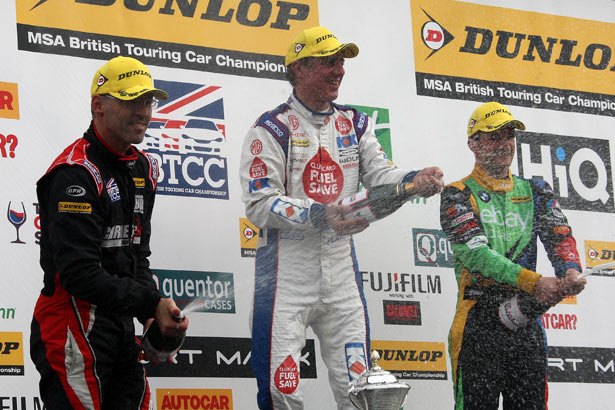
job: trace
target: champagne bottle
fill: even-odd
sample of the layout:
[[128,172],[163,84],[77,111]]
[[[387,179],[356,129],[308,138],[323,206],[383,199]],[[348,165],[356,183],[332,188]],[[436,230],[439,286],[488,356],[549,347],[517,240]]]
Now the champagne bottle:
[[[142,345],[143,351],[146,356],[151,356],[152,359],[155,358],[160,362],[166,361],[168,357],[174,356],[182,346],[185,339],[185,332],[183,332],[179,335],[175,336],[169,336],[163,335],[157,322],[154,320],[143,335]],[[179,318],[175,319],[179,322],[183,321],[183,312]]]
[[368,190],[361,191],[338,202],[339,205],[346,205],[351,207],[351,211],[345,217],[346,219],[357,218],[363,218],[370,223],[389,215],[401,207],[407,200],[412,199],[415,195],[411,194],[414,188],[414,184],[410,182],[397,184],[387,184],[376,186]]
[[532,321],[536,319],[546,312],[551,307],[540,302],[534,297],[528,294],[518,294],[501,303],[498,309],[498,316],[501,323],[508,328],[515,331],[525,326]]

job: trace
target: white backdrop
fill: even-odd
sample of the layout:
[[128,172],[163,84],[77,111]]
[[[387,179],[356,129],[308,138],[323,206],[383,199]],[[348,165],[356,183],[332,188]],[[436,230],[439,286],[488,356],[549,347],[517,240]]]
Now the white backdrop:
[[[226,180],[227,198],[158,194],[153,223],[151,267],[176,278],[205,278],[233,283],[234,294],[224,296],[235,312],[194,312],[190,317],[189,350],[180,355],[175,369],[152,369],[150,380],[155,408],[163,409],[163,398],[208,394],[232,397],[232,408],[255,409],[256,381],[243,373],[250,364],[244,346],[249,336],[249,317],[254,279],[253,258],[242,255],[242,243],[253,243],[242,235],[245,215],[240,196],[238,169],[241,142],[245,133],[259,115],[285,101],[291,90],[286,81],[181,68],[148,62],[153,77],[179,90],[179,83],[220,87],[211,101],[222,100],[223,115],[214,122],[224,125],[224,140],[218,142],[219,156],[226,161],[222,174]],[[34,304],[43,282],[38,257],[35,183],[60,151],[84,132],[89,122],[89,89],[94,71],[109,57],[60,55],[64,53],[24,51],[18,44],[16,3],[2,2],[0,17],[0,92],[11,90],[12,106],[0,107],[0,142],[7,154],[0,157],[0,205],[7,207],[7,218],[0,233],[0,252],[3,262],[0,306],[0,409],[41,409],[37,385],[39,376],[29,358],[29,328]],[[390,118],[380,126],[389,129],[393,161],[407,169],[438,165],[444,170],[447,183],[462,178],[472,170],[473,158],[466,145],[465,129],[468,117],[480,102],[451,98],[437,98],[417,94],[413,32],[424,23],[411,21],[411,1],[320,0],[317,9],[318,23],[332,30],[342,42],[354,42],[360,47],[359,57],[345,62],[346,73],[338,102],[376,108],[381,119],[386,111]],[[405,409],[443,409],[453,407],[452,386],[447,337],[455,306],[457,288],[445,242],[439,241],[440,250],[416,251],[416,241],[429,246],[431,238],[439,239],[439,197],[405,205],[401,210],[355,237],[360,269],[364,274],[374,347],[444,353],[441,359],[426,363],[386,363],[391,370],[405,370],[416,375],[404,380],[412,386]],[[615,323],[611,316],[615,279],[611,273],[589,278],[586,290],[574,300],[554,307],[547,322],[547,338],[558,354],[550,363],[560,380],[549,383],[550,409],[613,410],[615,374]],[[516,118],[521,119],[532,133],[559,135],[567,148],[576,137],[607,141],[606,155],[600,154],[608,170],[609,210],[598,212],[573,206],[566,209],[584,266],[597,264],[587,257],[591,247],[599,254],[615,249],[613,193],[613,115],[598,115],[508,104]],[[609,0],[491,1],[472,1],[488,15],[498,7],[607,23],[615,30],[615,3]],[[317,378],[301,380],[307,409],[334,409],[317,343],[309,365],[316,368]],[[410,301],[419,309],[420,316],[401,318],[405,324],[389,324],[382,304],[397,305]],[[541,247],[538,271],[551,276],[552,272]],[[27,218],[17,231],[10,222],[9,209],[13,211],[13,222]],[[393,289],[386,291],[388,277],[393,279]],[[429,375],[446,372],[444,379]],[[220,354],[224,344],[233,348]],[[22,243],[14,243],[18,231]],[[154,27],[159,33],[170,28]],[[294,34],[285,33],[288,43]],[[46,3],[38,7],[57,7]],[[593,74],[584,70],[579,76]]]

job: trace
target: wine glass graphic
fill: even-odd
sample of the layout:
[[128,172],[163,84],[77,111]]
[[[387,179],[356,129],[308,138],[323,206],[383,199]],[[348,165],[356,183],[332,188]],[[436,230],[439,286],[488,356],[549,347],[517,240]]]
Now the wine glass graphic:
[[23,212],[19,212],[11,209],[11,203],[9,200],[7,212],[7,217],[10,223],[15,227],[17,234],[17,239],[11,242],[12,243],[26,244],[22,241],[21,241],[19,237],[19,232],[20,226],[24,224],[27,218],[24,204],[21,202]]

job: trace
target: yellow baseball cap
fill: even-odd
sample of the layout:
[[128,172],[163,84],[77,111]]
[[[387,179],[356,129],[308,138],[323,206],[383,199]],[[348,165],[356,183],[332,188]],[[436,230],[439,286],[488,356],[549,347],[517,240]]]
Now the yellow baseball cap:
[[98,69],[94,76],[91,88],[91,96],[98,94],[109,94],[116,98],[123,100],[132,100],[146,93],[151,92],[158,98],[166,100],[168,98],[168,94],[162,90],[153,87],[153,81],[149,70],[144,64],[134,58],[119,56],[110,60]]
[[467,131],[468,137],[470,137],[479,131],[490,132],[497,130],[507,125],[511,125],[517,129],[525,130],[525,125],[520,121],[514,119],[510,111],[504,106],[497,102],[488,102],[478,107],[472,114],[469,121]]
[[307,57],[325,57],[341,51],[344,58],[352,58],[357,56],[359,52],[358,47],[352,43],[347,43],[343,44],[326,28],[317,26],[307,29],[300,33],[294,41],[289,46],[285,59],[285,65],[287,66],[300,59]]

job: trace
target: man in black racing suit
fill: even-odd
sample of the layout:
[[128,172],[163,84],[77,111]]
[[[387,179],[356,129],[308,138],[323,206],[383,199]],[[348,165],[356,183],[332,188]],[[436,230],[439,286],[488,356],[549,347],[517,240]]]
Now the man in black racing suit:
[[143,366],[139,361],[141,352],[135,333],[133,317],[147,326],[155,317],[164,335],[174,335],[187,329],[187,320],[180,323],[172,319],[181,312],[172,299],[162,298],[153,280],[148,261],[151,219],[158,173],[157,162],[131,145],[141,142],[150,120],[154,96],[167,99],[166,92],[154,88],[149,70],[140,62],[132,58],[116,57],[101,67],[94,77],[91,93],[92,123],[83,136],[65,149],[38,182],[37,193],[40,205],[41,239],[41,265],[44,272],[44,285],[35,307],[31,330],[31,356],[41,376],[40,395],[47,409],[137,410],[150,408],[150,393]]

